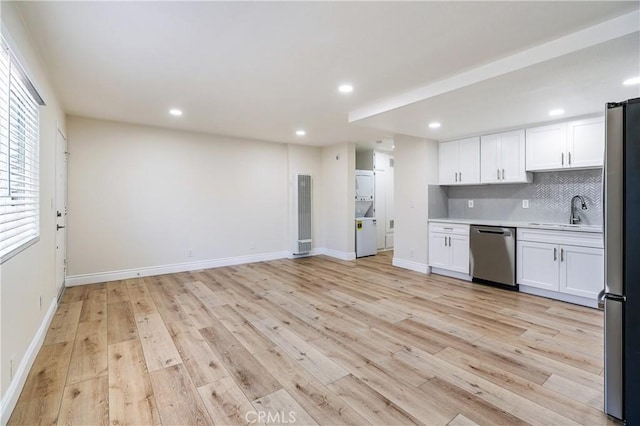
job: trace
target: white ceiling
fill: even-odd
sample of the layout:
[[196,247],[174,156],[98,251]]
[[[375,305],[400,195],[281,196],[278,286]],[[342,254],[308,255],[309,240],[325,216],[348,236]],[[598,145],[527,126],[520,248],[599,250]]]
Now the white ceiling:
[[[18,4],[68,114],[272,141],[323,145],[341,142],[374,143],[376,139],[388,144],[395,133],[442,139],[540,121],[550,106],[562,105],[570,115],[587,114],[602,107],[605,101],[640,95],[637,87],[620,90],[621,79],[640,74],[637,33],[545,62],[349,123],[349,113],[518,53],[638,9],[638,2],[579,2],[25,2]],[[438,133],[428,133],[424,122],[434,116],[444,124]],[[347,96],[337,93],[337,86],[343,82],[352,82],[356,90]],[[173,106],[185,110],[182,118],[170,117],[166,111]],[[293,132],[303,127],[308,135],[300,139]]]

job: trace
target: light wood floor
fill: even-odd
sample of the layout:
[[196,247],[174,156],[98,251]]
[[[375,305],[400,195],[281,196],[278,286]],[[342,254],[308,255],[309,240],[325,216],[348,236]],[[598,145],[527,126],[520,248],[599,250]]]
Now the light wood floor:
[[270,424],[351,424],[505,425],[524,424],[565,425],[596,425],[610,422],[601,411],[603,395],[603,317],[600,311],[442,277],[424,275],[392,267],[389,253],[346,263],[323,257],[275,261],[69,288],[63,298],[9,424],[243,424],[255,422],[260,412]]

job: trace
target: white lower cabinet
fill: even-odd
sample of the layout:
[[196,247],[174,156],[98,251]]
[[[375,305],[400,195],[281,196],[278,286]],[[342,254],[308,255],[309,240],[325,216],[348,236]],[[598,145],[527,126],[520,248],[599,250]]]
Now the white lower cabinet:
[[596,298],[604,285],[604,250],[599,248],[580,247],[570,246],[561,246],[561,251],[560,290],[561,292],[589,298]]
[[429,266],[445,270],[462,273],[468,275],[469,273],[469,225],[442,223],[429,223],[429,245],[428,250]]
[[518,275],[517,280],[518,284],[526,285],[553,291],[559,291],[559,273],[557,259],[557,246],[551,244],[525,241],[518,241],[517,246],[517,253]]
[[[602,246],[602,234],[577,232],[518,229],[517,256],[517,281],[519,285],[567,295],[578,296],[586,299],[595,300],[604,285],[604,250]],[[570,300],[580,304],[581,299]]]

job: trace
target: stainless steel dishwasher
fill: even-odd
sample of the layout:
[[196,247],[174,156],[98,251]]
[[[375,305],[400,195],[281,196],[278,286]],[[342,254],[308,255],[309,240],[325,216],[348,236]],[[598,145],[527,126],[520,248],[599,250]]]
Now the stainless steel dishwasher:
[[470,270],[472,278],[476,281],[501,284],[503,285],[516,287],[515,266],[516,228],[472,225],[470,229]]

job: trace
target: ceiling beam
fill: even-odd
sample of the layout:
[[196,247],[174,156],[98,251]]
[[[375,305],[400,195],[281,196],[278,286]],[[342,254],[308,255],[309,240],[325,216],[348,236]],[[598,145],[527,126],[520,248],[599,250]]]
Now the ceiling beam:
[[502,75],[559,57],[640,31],[640,11],[635,11],[534,47],[445,79],[358,109],[351,111],[348,117],[349,122],[354,122],[402,107]]

